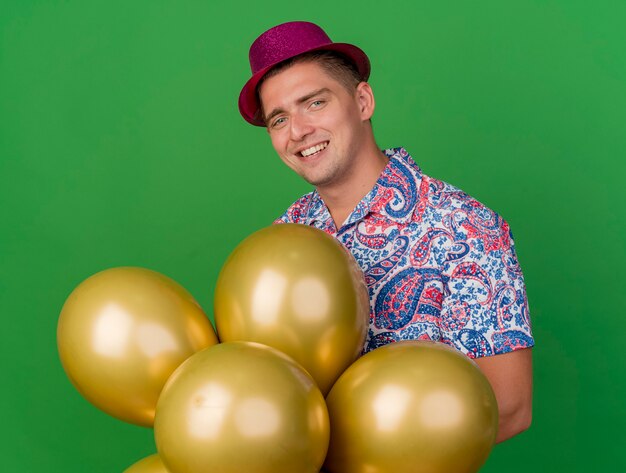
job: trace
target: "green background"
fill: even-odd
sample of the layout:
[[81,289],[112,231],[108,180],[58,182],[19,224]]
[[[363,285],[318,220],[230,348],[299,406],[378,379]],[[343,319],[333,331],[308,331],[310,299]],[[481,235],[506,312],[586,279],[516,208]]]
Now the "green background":
[[625,305],[626,49],[626,1],[376,1],[256,2],[73,0],[62,1],[2,0],[0,6],[0,217],[1,387],[0,454],[2,471],[47,472],[118,472],[155,449],[151,430],[119,422],[88,404],[70,384],[59,362],[55,341],[57,317],[67,295],[86,277],[105,268],[130,264],[150,268],[174,278],[191,292],[210,315],[215,279],[227,255],[247,235],[269,223],[309,187],[278,160],[264,130],[246,125],[235,106],[239,91],[248,76],[248,45],[266,28],[289,20],[311,20],[321,24],[335,41],[351,42],[365,49],[374,65],[371,80],[376,96],[375,132],[380,147],[405,146],[428,175],[453,183],[503,215],[512,227],[526,280],[536,343],[534,417],[532,429],[495,448],[482,472],[573,471],[623,471],[626,420],[624,351]]

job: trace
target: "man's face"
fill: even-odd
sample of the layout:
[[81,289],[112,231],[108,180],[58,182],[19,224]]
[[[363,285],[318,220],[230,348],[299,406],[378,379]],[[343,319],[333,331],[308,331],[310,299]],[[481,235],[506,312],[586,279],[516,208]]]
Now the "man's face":
[[321,187],[336,185],[349,180],[361,149],[371,113],[364,113],[360,103],[358,89],[369,85],[362,83],[352,93],[314,61],[296,64],[268,79],[262,84],[259,93],[265,114],[267,127],[274,148],[285,164],[314,186]]

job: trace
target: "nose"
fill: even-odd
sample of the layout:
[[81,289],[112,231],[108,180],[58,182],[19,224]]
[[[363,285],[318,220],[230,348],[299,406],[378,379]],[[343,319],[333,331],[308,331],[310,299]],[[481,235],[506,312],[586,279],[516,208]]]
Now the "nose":
[[291,117],[290,124],[290,137],[292,141],[301,141],[313,132],[314,128],[310,122],[306,117],[300,114],[295,114]]

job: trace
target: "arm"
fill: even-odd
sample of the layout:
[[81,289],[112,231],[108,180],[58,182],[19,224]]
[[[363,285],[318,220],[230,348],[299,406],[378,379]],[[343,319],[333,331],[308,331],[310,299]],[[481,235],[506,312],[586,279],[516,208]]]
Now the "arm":
[[495,393],[498,404],[499,414],[499,428],[496,443],[504,441],[527,429],[530,425],[532,417],[532,365],[531,348],[526,348],[503,354],[474,359],[490,382]]

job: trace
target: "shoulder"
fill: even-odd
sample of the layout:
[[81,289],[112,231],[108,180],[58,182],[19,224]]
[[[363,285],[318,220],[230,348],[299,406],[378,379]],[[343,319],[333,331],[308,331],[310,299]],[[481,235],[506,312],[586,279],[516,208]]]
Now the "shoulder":
[[442,225],[454,235],[454,240],[464,240],[476,238],[492,240],[488,247],[509,246],[511,237],[509,225],[502,216],[478,200],[462,190],[443,181],[423,175],[422,202],[423,210],[420,215],[427,221],[435,222]]
[[279,218],[274,221],[274,224],[287,223],[306,223],[309,208],[314,192],[310,192],[302,196],[287,208],[287,209]]
[[422,174],[422,197],[427,199],[429,205],[444,210],[453,210],[457,208],[461,208],[475,199],[457,187],[444,181]]

